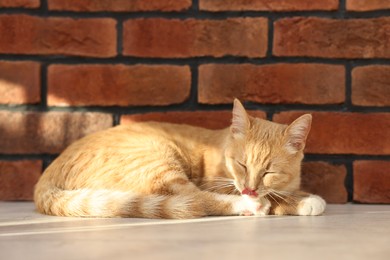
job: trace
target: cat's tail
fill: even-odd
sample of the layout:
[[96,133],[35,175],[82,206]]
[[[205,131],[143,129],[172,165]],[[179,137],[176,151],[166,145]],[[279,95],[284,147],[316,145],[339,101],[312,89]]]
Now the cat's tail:
[[120,191],[106,190],[79,189],[73,190],[64,190],[52,186],[51,188],[35,190],[34,199],[37,210],[44,214],[60,216],[102,217],[125,217],[148,218],[167,218],[184,219],[201,217],[206,215],[200,204],[193,195],[164,196],[160,195],[143,195]]

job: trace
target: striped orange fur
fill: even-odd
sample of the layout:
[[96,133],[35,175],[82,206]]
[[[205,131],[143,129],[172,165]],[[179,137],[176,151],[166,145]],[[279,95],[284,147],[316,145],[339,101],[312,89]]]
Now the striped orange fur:
[[236,99],[234,103],[232,124],[229,128],[218,130],[211,130],[184,125],[150,122],[119,126],[87,136],[70,145],[46,170],[35,187],[34,200],[39,212],[51,215],[66,216],[101,217],[185,218],[194,218],[213,215],[259,215],[274,214],[319,215],[325,210],[325,203],[320,197],[299,191],[300,179],[300,170],[306,138],[310,129],[311,115],[304,115],[288,126],[248,116],[241,103]]

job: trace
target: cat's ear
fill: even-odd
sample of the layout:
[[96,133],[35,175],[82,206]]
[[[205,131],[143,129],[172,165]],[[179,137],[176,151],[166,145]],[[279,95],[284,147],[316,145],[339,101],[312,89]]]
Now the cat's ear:
[[312,117],[310,114],[305,114],[300,117],[288,126],[285,133],[287,141],[286,145],[289,152],[293,154],[304,149],[306,142],[307,137],[309,133],[311,127]]
[[235,99],[234,102],[233,109],[233,113],[232,124],[230,128],[232,133],[233,137],[238,138],[244,138],[250,126],[250,121],[245,109],[241,103],[238,99]]

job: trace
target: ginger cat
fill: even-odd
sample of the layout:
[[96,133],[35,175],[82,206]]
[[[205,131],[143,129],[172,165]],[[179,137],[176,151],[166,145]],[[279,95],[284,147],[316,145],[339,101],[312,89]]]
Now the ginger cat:
[[215,215],[265,215],[269,214],[284,215],[318,215],[324,212],[326,203],[321,197],[299,191],[301,163],[306,139],[310,129],[312,117],[308,114],[301,116],[288,126],[248,116],[241,102],[234,100],[232,125],[223,130],[211,130],[184,125],[150,122],[119,126],[87,136],[70,145],[45,171],[36,186],[34,197],[36,206],[39,212],[51,215],[66,216],[101,217],[181,218],[194,218]]

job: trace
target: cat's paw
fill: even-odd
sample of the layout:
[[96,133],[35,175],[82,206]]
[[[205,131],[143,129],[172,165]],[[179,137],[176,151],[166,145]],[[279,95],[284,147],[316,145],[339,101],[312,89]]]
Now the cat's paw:
[[271,203],[268,199],[264,198],[261,198],[260,200],[261,206],[258,210],[255,215],[259,215],[263,216],[268,215],[271,207]]
[[319,215],[323,213],[325,209],[326,205],[326,202],[320,197],[316,195],[311,195],[307,197],[303,199],[302,199],[298,205],[297,211],[298,215],[310,216]]
[[268,200],[264,198],[258,199],[253,199],[246,195],[243,195],[240,204],[239,214],[242,215],[248,216],[253,215],[263,216],[268,214],[270,210],[271,204]]

